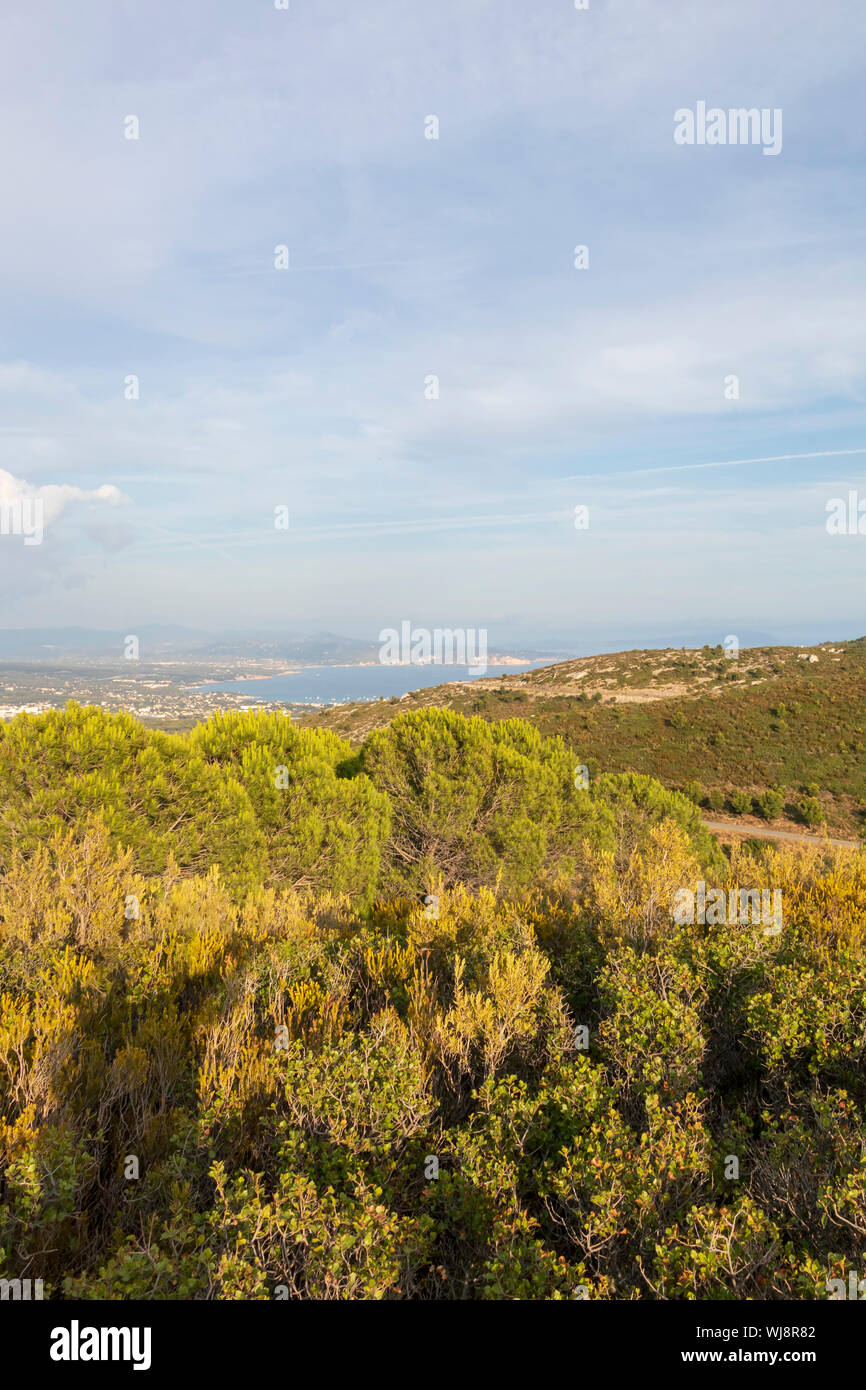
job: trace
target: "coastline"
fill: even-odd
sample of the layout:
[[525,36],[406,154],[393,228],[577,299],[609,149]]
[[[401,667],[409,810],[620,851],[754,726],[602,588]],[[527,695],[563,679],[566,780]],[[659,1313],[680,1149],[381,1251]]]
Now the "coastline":
[[200,680],[193,685],[179,687],[183,691],[195,691],[208,687],[252,681],[273,679],[288,675],[296,674],[305,669],[319,669],[315,668],[296,667],[274,672],[258,673]]
[[[450,666],[445,664],[437,665],[432,662],[409,662],[383,663],[376,660],[352,663],[314,664],[292,667],[276,671],[249,673],[242,675],[205,679],[180,688],[186,691],[196,691],[211,687],[254,681],[266,681],[278,679],[284,676],[300,674],[305,671],[351,671],[365,669],[374,669],[381,666],[391,669],[395,667],[412,667],[420,670],[447,671]],[[500,657],[493,655],[487,657],[486,666],[505,666],[517,668],[531,667],[538,658]]]

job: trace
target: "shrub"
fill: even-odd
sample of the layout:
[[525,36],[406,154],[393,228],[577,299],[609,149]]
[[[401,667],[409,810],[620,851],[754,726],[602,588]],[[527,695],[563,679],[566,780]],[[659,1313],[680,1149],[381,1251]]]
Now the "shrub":
[[780,791],[769,789],[759,795],[756,799],[756,804],[759,812],[766,820],[771,821],[777,819],[783,812],[785,801],[784,796]]
[[7,857],[12,844],[31,850],[62,828],[84,824],[94,812],[102,818],[116,844],[131,848],[143,873],[162,873],[171,858],[182,868],[192,871],[218,862],[226,878],[243,890],[262,881],[267,867],[265,839],[247,795],[237,779],[209,763],[182,737],[147,731],[133,717],[70,703],[65,710],[36,715],[19,715],[6,726],[0,739],[0,788],[5,806],[0,832],[0,861]]
[[492,724],[437,708],[398,715],[387,728],[373,733],[362,748],[361,767],[375,787],[387,795],[391,808],[391,832],[384,858],[384,888],[390,892],[423,891],[435,880],[480,885],[500,881],[505,887],[528,886],[549,872],[567,871],[579,840],[600,820],[587,793],[574,787],[574,759],[559,739],[543,739],[535,728],[519,719]]
[[218,770],[244,789],[266,845],[268,881],[371,895],[378,881],[380,859],[389,830],[390,808],[387,797],[357,772],[357,760],[350,746],[328,730],[297,730],[283,714],[253,711],[220,713],[192,729],[188,747],[210,767]]
[[820,801],[814,796],[808,796],[799,802],[798,811],[799,817],[803,823],[812,828],[819,826],[824,820],[823,810]]

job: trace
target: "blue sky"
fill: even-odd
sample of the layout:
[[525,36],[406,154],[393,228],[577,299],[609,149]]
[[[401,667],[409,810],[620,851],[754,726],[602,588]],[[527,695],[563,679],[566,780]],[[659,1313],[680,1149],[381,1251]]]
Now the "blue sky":
[[[77,624],[131,630],[148,623],[338,631],[368,637],[405,619],[430,626],[487,626],[494,637],[555,633],[718,640],[741,630],[791,641],[865,632],[866,538],[827,535],[826,502],[866,485],[866,285],[862,95],[866,13],[844,0],[730,0],[724,5],[592,0],[587,12],[564,0],[443,0],[433,7],[413,0],[293,0],[287,13],[265,0],[73,5],[6,0],[0,56],[4,214],[0,234],[0,460],[7,496],[66,487],[38,547],[0,536],[4,626]],[[674,111],[698,103],[782,109],[783,151],[769,158],[757,146],[685,147],[673,143]],[[589,529],[574,530],[575,505],[590,507]],[[575,245],[589,246],[589,269],[574,269]],[[290,510],[289,531],[274,529],[275,506]],[[289,270],[274,268],[275,246],[289,247]],[[126,116],[138,116],[140,139],[123,138]],[[739,400],[725,399],[725,377],[739,377]],[[128,375],[139,377],[140,399],[124,399]],[[424,138],[429,115],[439,119],[439,140]],[[439,377],[439,399],[424,397],[428,376]]]

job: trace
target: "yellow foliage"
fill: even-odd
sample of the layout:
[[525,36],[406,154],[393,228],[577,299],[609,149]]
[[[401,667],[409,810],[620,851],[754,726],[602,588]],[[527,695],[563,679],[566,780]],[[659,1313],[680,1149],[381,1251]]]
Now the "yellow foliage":
[[621,856],[611,851],[584,851],[579,878],[579,899],[598,924],[603,938],[624,938],[634,945],[645,945],[670,923],[671,903],[675,892],[700,876],[701,870],[684,831],[670,818],[649,829],[643,845],[633,847]]
[[464,963],[461,958],[456,962],[454,1004],[447,1013],[439,1014],[437,1021],[441,1050],[446,1061],[456,1063],[461,1072],[472,1073],[474,1056],[480,1055],[485,1075],[493,1075],[513,1049],[534,1036],[538,1027],[538,1008],[549,969],[549,962],[538,950],[529,950],[517,955],[508,951],[496,954],[490,963],[487,979],[478,990],[469,990],[463,985]]

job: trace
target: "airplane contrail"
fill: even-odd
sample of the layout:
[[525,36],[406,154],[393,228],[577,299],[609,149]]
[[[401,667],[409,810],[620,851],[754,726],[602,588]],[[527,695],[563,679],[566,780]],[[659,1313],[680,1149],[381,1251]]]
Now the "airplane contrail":
[[563,482],[597,478],[632,477],[656,473],[680,471],[689,471],[804,459],[861,455],[866,454],[866,447],[845,450],[825,451],[757,457],[744,459],[673,465],[663,465],[617,473],[599,473],[568,475],[559,479],[550,479],[546,480]]

